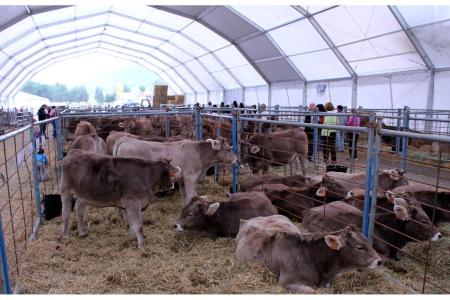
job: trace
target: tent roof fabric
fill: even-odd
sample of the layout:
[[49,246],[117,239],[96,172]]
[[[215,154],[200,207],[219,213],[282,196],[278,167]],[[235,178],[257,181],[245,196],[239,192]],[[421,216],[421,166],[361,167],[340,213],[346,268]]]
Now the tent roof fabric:
[[287,82],[307,82],[416,71],[450,69],[450,53],[446,47],[450,39],[450,8],[446,6],[291,6],[170,6],[104,5],[51,6],[1,5],[0,10],[0,97],[14,96],[28,79],[56,62],[95,52],[100,52],[140,64],[159,75],[177,94],[200,93]]

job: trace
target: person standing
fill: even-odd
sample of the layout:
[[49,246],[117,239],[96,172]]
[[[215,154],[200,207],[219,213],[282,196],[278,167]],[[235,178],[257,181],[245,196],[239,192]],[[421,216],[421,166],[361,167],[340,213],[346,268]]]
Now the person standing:
[[[39,109],[37,113],[38,119],[38,121],[42,121],[48,119],[49,117],[48,106],[45,104],[43,104]],[[49,139],[48,138],[46,134],[46,128],[47,124],[45,122],[44,124],[40,124],[40,135],[45,137],[45,139]]]
[[[313,128],[311,127],[305,127],[305,132],[307,136],[308,140],[308,153],[307,157],[309,161],[312,161],[313,149]],[[312,101],[309,105],[309,112],[314,112],[316,107],[315,103],[313,102]],[[307,123],[312,123],[312,118],[310,114],[309,114],[305,116],[305,118],[304,122]]]
[[[337,130],[333,129],[323,128],[321,132],[322,140],[324,144],[323,149],[323,160],[327,165],[329,158],[330,153],[331,155],[331,162],[336,164],[336,134]],[[323,125],[337,125],[338,121],[337,116],[333,115],[324,115]],[[325,105],[326,112],[334,112],[334,107],[331,102],[327,102]]]
[[[353,137],[353,135],[355,139],[354,148],[354,155],[353,159],[358,161],[357,154],[357,146],[359,135],[360,134],[356,133],[348,132],[348,143],[349,155],[349,159],[352,160],[352,155]],[[347,121],[346,126],[353,126],[360,127],[361,123],[360,118],[357,114],[355,118],[355,110],[353,107],[351,110],[352,115],[348,117]]]
[[[49,118],[53,118],[56,117],[56,106],[51,106],[51,108],[49,114]],[[54,121],[51,121],[53,128],[53,137],[56,137],[56,120],[52,120]]]
[[[336,137],[336,141],[337,151],[339,152],[343,152],[345,143],[344,132],[343,130],[338,130],[337,133]],[[345,126],[347,121],[347,117],[344,115],[340,116],[337,116],[338,121],[338,125],[340,125]],[[344,114],[342,105],[338,105],[337,108],[337,113]]]

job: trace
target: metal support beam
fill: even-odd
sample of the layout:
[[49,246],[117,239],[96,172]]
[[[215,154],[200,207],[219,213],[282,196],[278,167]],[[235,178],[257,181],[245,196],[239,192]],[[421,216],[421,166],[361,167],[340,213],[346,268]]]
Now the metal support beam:
[[408,24],[396,6],[390,5],[388,7],[403,30],[414,47],[417,52],[425,63],[428,70],[434,70],[435,67],[432,61],[423,48],[413,31],[409,26]]
[[352,79],[352,92],[351,107],[353,108],[357,108],[357,78],[355,75]]
[[[431,70],[430,73],[428,89],[427,98],[426,109],[427,111],[431,111],[433,110],[434,102],[434,92],[435,74],[435,70]],[[430,133],[432,132],[432,127],[433,123],[429,121],[425,121],[425,132]]]
[[311,24],[316,30],[328,46],[346,69],[349,74],[353,77],[357,76],[356,75],[355,71],[353,69],[345,58],[330,38],[311,14],[300,6],[296,5],[295,4],[294,8],[301,13],[309,20]]
[[309,83],[305,82],[304,81],[303,90],[302,105],[305,106],[309,105],[307,103],[307,94],[308,84]]

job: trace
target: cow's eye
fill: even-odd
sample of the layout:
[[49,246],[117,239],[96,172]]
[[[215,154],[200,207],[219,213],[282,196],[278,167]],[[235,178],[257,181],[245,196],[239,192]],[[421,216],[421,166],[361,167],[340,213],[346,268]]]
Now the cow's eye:
[[357,246],[356,244],[356,248],[359,250],[363,250],[366,248],[362,245],[358,244]]

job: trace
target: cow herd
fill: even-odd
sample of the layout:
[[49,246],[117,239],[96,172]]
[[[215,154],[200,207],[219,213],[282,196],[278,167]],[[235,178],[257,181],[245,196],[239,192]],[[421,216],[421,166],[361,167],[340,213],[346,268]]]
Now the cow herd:
[[[208,138],[202,141],[189,140],[190,134],[180,134],[165,138],[153,130],[153,125],[146,117],[135,120],[123,120],[115,125],[124,131],[110,131],[107,136],[96,133],[100,125],[79,120],[68,153],[62,162],[61,191],[63,223],[62,236],[68,237],[69,216],[74,198],[79,237],[87,235],[83,216],[86,205],[97,207],[117,207],[130,226],[130,233],[137,238],[139,251],[146,253],[143,231],[142,211],[154,200],[154,194],[172,189],[175,183],[179,184],[182,206],[180,214],[173,226],[176,231],[190,230],[202,232],[212,237],[234,237],[236,242],[236,258],[240,261],[256,261],[265,265],[278,276],[279,283],[291,291],[308,292],[315,288],[328,286],[338,274],[362,268],[377,268],[382,262],[382,258],[400,259],[399,251],[407,242],[436,241],[442,236],[435,223],[449,220],[449,193],[410,183],[399,169],[382,170],[378,176],[377,212],[375,216],[374,239],[372,246],[361,233],[363,222],[365,173],[350,174],[334,172],[312,177],[306,176],[307,137],[303,129],[281,130],[268,136],[253,135],[240,147],[245,165],[241,165],[240,191],[219,202],[210,202],[207,196],[198,195],[198,186],[205,176],[208,169],[218,163],[225,164],[236,163],[238,159],[224,138]],[[273,162],[292,165],[292,176],[277,176],[266,173],[256,174],[259,170],[267,171]],[[302,220],[302,224],[310,233],[302,231],[290,220],[292,216]],[[303,175],[297,175],[294,161],[300,159]]]

